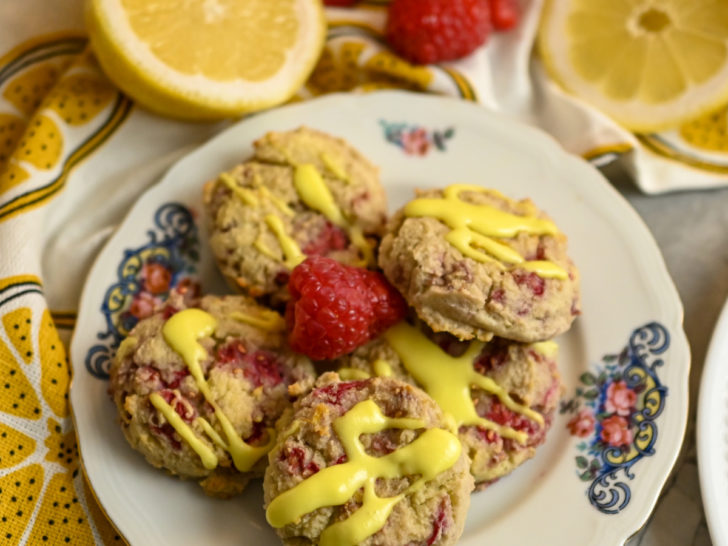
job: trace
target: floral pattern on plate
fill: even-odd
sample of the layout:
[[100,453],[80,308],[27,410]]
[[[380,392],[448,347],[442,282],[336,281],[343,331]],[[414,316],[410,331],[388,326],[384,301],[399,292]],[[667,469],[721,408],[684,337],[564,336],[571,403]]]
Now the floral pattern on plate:
[[667,390],[658,377],[657,370],[664,363],[662,356],[670,345],[670,333],[661,325],[653,321],[633,331],[627,344],[620,353],[602,356],[602,362],[580,376],[581,386],[577,387],[574,397],[561,403],[560,413],[572,415],[566,426],[572,435],[584,439],[577,446],[579,453],[576,457],[577,474],[582,481],[591,482],[587,492],[590,503],[603,513],[616,514],[627,506],[631,498],[631,489],[625,481],[635,478],[631,468],[644,457],[654,455],[658,429],[656,420],[663,411]]
[[448,127],[442,130],[430,130],[418,125],[399,122],[391,122],[384,120],[380,120],[380,125],[382,126],[386,140],[391,143],[399,147],[408,155],[426,156],[432,148],[442,152],[446,151],[446,142],[455,135],[455,129],[452,127]]
[[99,379],[107,379],[113,352],[138,321],[151,315],[167,298],[172,288],[195,284],[194,276],[199,255],[199,242],[196,225],[190,210],[178,203],[167,203],[160,206],[154,214],[154,227],[147,232],[148,241],[140,247],[125,250],[117,269],[117,280],[106,290],[101,307],[106,325],[105,331],[98,332],[96,337],[103,342],[90,348],[84,361],[87,371]]

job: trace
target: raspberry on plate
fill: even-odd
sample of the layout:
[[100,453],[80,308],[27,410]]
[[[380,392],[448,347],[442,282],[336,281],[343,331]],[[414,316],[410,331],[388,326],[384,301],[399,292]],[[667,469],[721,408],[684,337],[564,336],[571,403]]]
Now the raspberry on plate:
[[493,26],[497,31],[509,30],[517,25],[520,18],[520,8],[517,0],[489,0],[490,14]]
[[413,63],[426,64],[456,59],[468,55],[485,42],[491,29],[489,3],[485,0],[393,0],[390,5],[386,31],[386,37],[389,44],[400,55]]
[[342,264],[333,259],[320,256],[311,256],[293,270],[288,286],[291,297],[286,310],[286,317],[291,348],[316,360],[333,359],[348,353],[372,339],[405,316],[406,305],[402,297],[380,273]]

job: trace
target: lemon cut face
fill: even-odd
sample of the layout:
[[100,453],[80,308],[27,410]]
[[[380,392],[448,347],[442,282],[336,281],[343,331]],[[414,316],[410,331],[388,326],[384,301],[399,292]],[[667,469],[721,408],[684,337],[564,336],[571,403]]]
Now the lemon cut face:
[[538,45],[544,63],[551,76],[567,90],[595,106],[631,130],[643,132],[669,128],[715,109],[728,101],[728,0],[547,0],[539,30]]
[[187,2],[172,0],[87,0],[86,19],[93,48],[107,75],[129,95],[152,110],[175,117],[200,119],[224,117],[261,109],[283,102],[295,93],[309,75],[323,47],[326,26],[321,0],[198,0]]

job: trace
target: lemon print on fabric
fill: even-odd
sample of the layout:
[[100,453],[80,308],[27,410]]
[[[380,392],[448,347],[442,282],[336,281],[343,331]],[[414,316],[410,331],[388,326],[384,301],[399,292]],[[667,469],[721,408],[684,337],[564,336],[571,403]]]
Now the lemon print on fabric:
[[94,544],[94,539],[86,515],[74,487],[71,473],[57,473],[51,479],[45,491],[41,506],[37,514],[33,528],[27,543],[37,545],[44,544]]
[[670,128],[715,109],[728,100],[728,2],[713,0],[616,0],[609,2],[597,2],[593,0],[550,0],[545,3],[538,40],[540,53],[548,71],[564,88],[590,103],[634,132],[649,132]]
[[108,80],[89,74],[80,73],[71,75],[61,80],[48,98],[45,106],[53,109],[68,125],[75,126],[87,123],[102,111],[112,100],[116,95],[116,91]]
[[393,54],[387,51],[382,51],[371,56],[366,62],[364,66],[372,76],[382,78],[383,81],[391,78],[392,83],[403,83],[420,90],[425,90],[432,81],[433,77],[431,70],[425,67],[412,65]]
[[[386,51],[381,50],[360,40],[334,40],[326,46],[318,63],[307,85],[307,89],[315,95],[333,92],[350,91],[355,89],[368,90],[383,88],[395,88],[424,91],[433,80],[433,74],[430,68],[414,66]],[[365,51],[373,54],[364,56]]]
[[720,110],[689,122],[681,126],[680,130],[680,134],[683,139],[695,147],[711,151],[724,152],[728,153],[728,105]]
[[[0,526],[3,530],[3,544],[15,545],[20,543],[23,532],[29,521],[39,497],[43,482],[43,468],[38,464],[32,464],[0,478],[0,521],[4,523]],[[41,544],[37,542],[30,542],[27,544]]]
[[8,159],[11,155],[22,135],[25,127],[25,121],[18,116],[12,114],[2,113],[0,116],[0,170],[2,170]]
[[351,90],[358,84],[359,78],[358,60],[365,46],[363,42],[352,41],[342,43],[336,55],[329,44],[325,47],[313,72],[307,84],[307,88],[314,94]]
[[20,166],[12,159],[11,162],[4,167],[0,163],[0,194],[1,194],[26,180],[30,176],[24,168]]
[[75,471],[78,467],[78,448],[75,434],[73,430],[63,433],[60,423],[49,417],[47,425],[49,435],[46,438],[44,443],[48,450],[45,459],[48,461],[55,462],[61,465],[71,472]]
[[33,439],[18,431],[1,423],[0,424],[0,468],[9,468],[17,465],[34,452],[36,443]]
[[60,339],[49,312],[46,308],[42,317],[39,337],[41,368],[41,389],[43,397],[56,415],[64,418],[68,413],[68,390],[70,379],[70,372],[65,349]]
[[63,136],[55,122],[48,116],[41,114],[34,117],[29,124],[20,142],[15,157],[20,160],[29,162],[37,168],[43,170],[52,169],[58,162],[61,157],[63,149]]
[[39,107],[43,99],[57,81],[61,73],[67,68],[68,62],[47,62],[37,66],[33,67],[23,72],[8,82],[2,94],[4,98],[27,116],[31,116]]
[[37,396],[32,386],[23,372],[20,364],[11,353],[9,348],[0,340],[0,411],[17,416],[36,420],[40,418],[40,408]]
[[23,307],[7,313],[3,316],[2,321],[5,331],[14,347],[26,364],[32,360],[33,354],[33,350],[31,328],[31,308]]

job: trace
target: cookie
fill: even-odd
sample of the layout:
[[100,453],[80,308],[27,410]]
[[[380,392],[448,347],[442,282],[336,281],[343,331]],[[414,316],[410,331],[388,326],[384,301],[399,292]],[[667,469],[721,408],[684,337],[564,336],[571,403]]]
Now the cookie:
[[267,134],[254,143],[254,156],[205,185],[204,199],[210,226],[210,245],[220,269],[233,286],[250,296],[263,299],[272,306],[279,306],[288,300],[286,285],[291,269],[309,255],[323,255],[351,265],[374,265],[374,246],[383,232],[386,220],[386,196],[380,183],[378,169],[343,140],[305,127],[293,131]]
[[464,340],[476,338],[486,342],[492,335],[523,342],[547,340],[567,330],[580,311],[579,273],[567,254],[567,239],[549,218],[528,200],[514,201],[495,191],[469,185],[457,184],[442,190],[421,191],[416,198],[395,214],[389,223],[379,251],[379,263],[386,276],[416,311],[418,316],[434,330],[448,332]]
[[163,309],[138,323],[119,347],[110,371],[110,393],[119,413],[123,433],[133,448],[142,453],[153,466],[165,469],[174,475],[199,481],[207,494],[224,497],[240,493],[251,477],[262,475],[266,461],[266,454],[274,443],[274,423],[291,403],[291,398],[304,393],[313,385],[315,373],[309,360],[286,349],[282,317],[243,296],[207,296],[197,301],[185,301],[175,294]]
[[478,490],[508,474],[535,454],[536,448],[544,442],[562,391],[556,361],[557,346],[552,342],[525,344],[495,338],[488,342],[463,342],[447,334],[433,334],[402,322],[385,333],[383,337],[338,360],[340,375],[345,378],[392,377],[420,387],[433,397],[445,413],[453,417],[459,438],[471,461],[470,468]]
[[395,379],[385,378],[341,382],[335,373],[327,373],[320,377],[314,390],[295,404],[279,424],[281,432],[269,458],[269,465],[264,478],[264,496],[267,518],[287,545],[324,545],[349,544],[372,545],[415,544],[454,545],[462,531],[473,484],[466,455],[455,435],[446,428],[442,413],[432,399],[419,389]]

